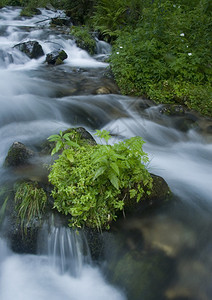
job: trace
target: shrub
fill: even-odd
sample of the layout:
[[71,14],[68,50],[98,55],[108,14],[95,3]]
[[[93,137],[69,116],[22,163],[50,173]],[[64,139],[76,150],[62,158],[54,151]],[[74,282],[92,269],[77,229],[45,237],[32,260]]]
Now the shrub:
[[[111,221],[117,219],[117,212],[124,209],[124,201],[125,197],[122,193],[124,189],[128,190],[131,198],[136,198],[138,202],[145,193],[149,194],[152,187],[152,179],[145,166],[148,161],[146,153],[142,149],[143,141],[139,136],[125,141],[117,143],[113,146],[109,145],[104,145],[72,147],[65,149],[51,167],[49,178],[50,183],[55,187],[52,193],[54,200],[54,207],[60,212],[66,215],[71,215],[70,226],[75,227],[81,227],[85,225],[97,229],[108,228]],[[111,136],[104,132],[97,132],[100,136],[107,139]]]
[[78,47],[87,51],[91,54],[94,54],[96,49],[96,43],[94,38],[90,32],[89,31],[87,27],[81,26],[83,27],[77,26],[72,26],[70,30],[70,34],[73,35],[76,41],[76,43]]
[[205,114],[211,115],[211,87],[212,77],[211,52],[211,40],[210,33],[212,29],[211,18],[210,13],[206,10],[207,4],[207,0],[198,2],[196,6],[187,5],[181,6],[175,5],[169,0],[161,2],[159,1],[154,1],[151,6],[144,8],[142,12],[142,20],[133,31],[131,26],[125,28],[120,34],[114,45],[111,60],[112,69],[114,73],[116,80],[123,93],[128,94],[141,95],[145,95],[159,102],[180,102],[200,111]]

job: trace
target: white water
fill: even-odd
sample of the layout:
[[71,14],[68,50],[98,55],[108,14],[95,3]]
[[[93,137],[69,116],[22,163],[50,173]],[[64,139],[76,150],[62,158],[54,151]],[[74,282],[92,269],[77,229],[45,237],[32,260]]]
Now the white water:
[[[212,210],[211,160],[212,154],[212,145],[207,137],[200,134],[194,129],[184,132],[175,129],[170,118],[160,120],[152,107],[144,113],[149,114],[149,118],[144,117],[132,108],[141,100],[115,95],[88,95],[83,93],[86,88],[86,81],[81,78],[81,88],[83,96],[75,96],[57,97],[57,92],[64,88],[72,89],[73,82],[77,84],[78,72],[88,72],[88,68],[92,68],[96,74],[107,66],[76,46],[67,34],[55,33],[48,28],[48,21],[41,23],[36,22],[61,13],[42,10],[42,15],[29,19],[21,19],[17,18],[21,10],[6,8],[0,11],[0,160],[1,166],[11,144],[15,141],[19,141],[31,146],[38,144],[50,135],[73,126],[85,126],[92,134],[94,129],[104,127],[117,135],[111,142],[137,135],[142,136],[146,143],[144,148],[149,154],[151,160],[149,168],[153,173],[163,176],[166,180],[174,193],[186,204],[197,209],[199,216],[194,218],[193,222],[198,227],[199,218],[205,220],[204,234],[212,228],[209,216]],[[4,240],[0,238],[0,300],[35,300],[39,299],[44,300],[49,298],[55,300],[93,300],[106,299],[123,300],[127,297],[107,283],[99,268],[92,266],[87,259],[87,254],[80,250],[80,242],[75,237],[71,237],[62,229],[54,228],[53,235],[46,235],[47,245],[40,255],[19,255],[12,252]],[[18,50],[13,48],[15,44],[30,40],[37,40],[42,46],[45,54],[61,47],[69,54],[63,65],[52,68],[45,65],[45,55],[37,60],[31,60]],[[211,261],[208,257],[203,263],[211,277]],[[104,56],[110,49],[103,42],[98,46]],[[203,256],[205,250],[198,253],[193,249],[195,258]],[[197,285],[204,285],[205,281],[201,278],[191,289]],[[123,117],[123,112],[130,114],[128,118]],[[207,250],[211,247],[210,239],[208,239]],[[7,180],[6,176],[2,175],[0,181]],[[201,236],[201,230],[193,235]],[[74,77],[67,77],[72,73]],[[0,175],[4,171],[0,169]],[[174,229],[170,234],[174,235]],[[74,258],[70,258],[74,252]]]
[[[36,70],[44,65],[45,55],[37,60],[31,60],[12,46],[18,43],[36,39],[42,46],[45,54],[59,48],[63,48],[69,56],[65,62],[64,66],[86,67],[97,68],[108,65],[97,61],[86,52],[76,47],[74,41],[48,31],[48,27],[42,28],[48,21],[36,24],[39,21],[62,13],[60,12],[55,13],[42,9],[42,15],[29,19],[18,19],[20,9],[5,8],[0,11],[0,49],[2,53],[0,61],[0,88],[1,92],[0,99],[0,137],[1,141],[0,152],[0,160],[1,166],[11,144],[16,140],[26,143],[34,143],[42,140],[54,132],[72,125],[63,121],[63,115],[60,111],[60,100],[53,97],[55,84],[35,76],[29,76],[29,71]],[[77,300],[100,299],[124,300],[125,296],[119,291],[107,283],[99,269],[90,265],[89,253],[85,253],[82,246],[86,241],[80,235],[72,234],[63,228],[52,228],[51,233],[45,232],[46,246],[39,250],[40,255],[19,255],[12,252],[4,240],[0,238],[0,300],[38,300],[44,300],[48,299],[57,300]]]
[[92,299],[96,300],[101,299],[105,300],[109,299],[116,300],[122,300],[126,298],[118,291],[114,288],[108,285],[98,269],[84,264],[82,267],[80,276],[74,277],[67,272],[61,274],[53,264],[52,266],[50,256],[26,255],[19,255],[11,253],[1,238],[0,241],[0,300],[10,300],[14,299],[21,300],[33,300],[37,299],[44,300],[48,299],[57,300],[61,299],[66,300],[83,300]]

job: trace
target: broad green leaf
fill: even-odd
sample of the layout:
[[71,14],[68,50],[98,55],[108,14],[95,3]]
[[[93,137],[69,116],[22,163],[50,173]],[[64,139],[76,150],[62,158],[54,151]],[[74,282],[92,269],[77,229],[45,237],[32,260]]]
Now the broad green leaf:
[[58,135],[52,135],[46,139],[50,140],[48,141],[57,141],[61,140],[61,137]]
[[115,173],[114,172],[110,172],[108,176],[111,183],[118,191],[119,188],[119,180]]
[[103,166],[99,168],[96,172],[94,176],[93,180],[97,179],[98,177],[104,173],[107,168],[106,166]]
[[56,150],[54,151],[58,152],[60,149],[64,148],[62,147],[64,146],[62,141],[58,141],[56,144],[55,148]]
[[112,162],[111,164],[110,162],[110,165],[112,168],[117,174],[118,176],[120,174],[118,165],[116,163]]

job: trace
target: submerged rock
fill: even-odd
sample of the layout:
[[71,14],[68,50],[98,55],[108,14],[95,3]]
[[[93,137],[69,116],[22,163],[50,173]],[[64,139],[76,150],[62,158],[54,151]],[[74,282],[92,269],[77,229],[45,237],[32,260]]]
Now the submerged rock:
[[24,53],[30,58],[33,59],[37,59],[42,56],[44,55],[44,53],[41,45],[36,41],[27,41],[29,42],[24,42],[16,45],[13,47]]
[[68,57],[67,53],[63,50],[57,50],[47,54],[46,57],[46,62],[49,64],[53,65],[57,65],[62,64],[63,61]]

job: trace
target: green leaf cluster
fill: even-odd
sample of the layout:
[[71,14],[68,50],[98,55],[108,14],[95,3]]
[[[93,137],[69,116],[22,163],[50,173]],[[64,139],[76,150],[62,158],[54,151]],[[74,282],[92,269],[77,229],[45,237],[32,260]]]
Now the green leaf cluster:
[[117,39],[113,47],[113,52],[111,56],[111,65],[116,81],[124,94],[143,95],[160,103],[180,103],[197,110],[206,115],[212,116],[212,67],[211,63],[212,55],[212,22],[211,24],[212,14],[211,3],[207,0],[196,1],[192,2],[189,0],[178,1],[164,0],[156,0],[145,4],[140,12],[140,18],[136,26],[128,23],[119,34]]
[[87,27],[83,26],[72,26],[70,30],[70,34],[73,35],[76,41],[77,46],[87,51],[91,54],[94,54],[95,52],[96,47],[96,43],[94,38],[90,32]]
[[[129,193],[131,198],[136,198],[137,201],[141,200],[145,193],[150,193],[152,186],[152,179],[146,168],[148,160],[147,154],[142,150],[143,140],[139,137],[135,137],[128,140],[113,145],[96,145],[94,146],[88,145],[77,148],[70,147],[64,150],[51,167],[49,178],[50,183],[54,186],[52,193],[54,200],[54,206],[58,211],[71,216],[70,222],[70,226],[75,227],[87,226],[100,229],[107,228],[112,220],[116,220],[118,212],[124,210],[125,198]],[[107,132],[96,133],[107,139],[109,137]]]
[[43,212],[47,201],[47,197],[45,191],[41,188],[37,186],[39,185],[35,182],[28,182],[30,183],[22,182],[24,183],[17,184],[15,187],[16,192],[15,193],[15,200],[18,219],[19,219],[23,233],[27,234],[27,229],[31,222],[36,221],[34,220],[40,221]]
[[[63,150],[67,147],[80,147],[78,143],[79,136],[76,131],[69,132],[65,132],[59,131],[61,132],[57,135],[52,135],[47,139],[51,142],[55,142],[55,146],[50,154],[53,155],[61,150]],[[72,140],[74,139],[75,141]]]

